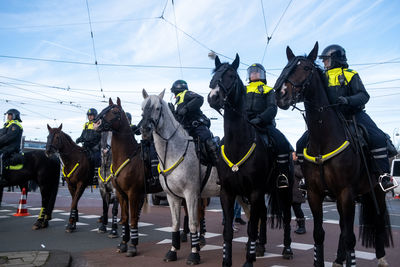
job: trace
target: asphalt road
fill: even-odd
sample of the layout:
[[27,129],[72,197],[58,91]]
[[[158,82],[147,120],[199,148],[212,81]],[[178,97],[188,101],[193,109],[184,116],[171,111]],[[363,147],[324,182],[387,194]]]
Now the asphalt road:
[[[140,238],[137,257],[129,258],[115,252],[120,239],[109,239],[106,234],[97,233],[97,219],[100,215],[101,209],[101,199],[98,190],[86,190],[79,204],[80,221],[77,227],[77,231],[71,234],[64,231],[69,214],[70,197],[68,191],[65,187],[60,187],[53,216],[49,228],[37,231],[30,230],[40,210],[40,193],[29,193],[27,203],[29,213],[33,216],[21,217],[12,216],[16,211],[20,197],[20,192],[4,192],[3,201],[0,211],[0,251],[55,250],[69,251],[73,257],[73,266],[145,266],[153,264],[157,266],[186,266],[185,262],[190,251],[189,244],[183,244],[181,249],[178,253],[178,261],[174,263],[165,263],[161,260],[169,248],[171,236],[169,230],[171,220],[168,205],[152,206],[150,212],[142,214],[139,227]],[[274,229],[268,229],[268,243],[266,247],[268,253],[262,258],[257,259],[255,266],[311,266],[313,255],[312,224],[312,217],[308,204],[303,204],[303,210],[307,218],[306,225],[308,232],[304,235],[292,234],[293,243],[294,259],[289,261],[281,258],[283,234],[282,230]],[[222,216],[219,198],[213,198],[207,210],[206,217],[208,235],[206,236],[207,244],[201,251],[202,266],[220,266],[222,259]],[[325,260],[328,267],[335,256],[339,231],[337,210],[335,202],[324,202],[324,227],[326,232],[325,245]],[[387,249],[387,258],[391,266],[396,266],[400,260],[400,256],[397,251],[400,244],[400,200],[392,199],[388,194],[388,204],[391,216],[395,248]],[[238,226],[239,231],[235,232],[233,245],[234,261],[234,266],[240,266],[244,263],[245,254],[244,245],[247,240],[246,226]],[[356,248],[357,262],[359,266],[376,266],[374,251],[357,244]],[[355,224],[355,232],[358,237],[357,218]],[[295,221],[292,221],[292,229],[295,229]]]

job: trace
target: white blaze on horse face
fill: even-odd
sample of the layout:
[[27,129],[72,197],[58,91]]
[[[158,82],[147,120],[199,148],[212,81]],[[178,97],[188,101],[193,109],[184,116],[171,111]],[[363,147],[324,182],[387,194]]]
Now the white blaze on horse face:
[[219,86],[217,85],[213,90],[212,88],[210,94],[209,92],[209,97],[214,97],[212,96],[218,95],[219,91]]
[[281,96],[285,96],[287,92],[287,85],[286,87],[285,83],[283,83],[280,91]]

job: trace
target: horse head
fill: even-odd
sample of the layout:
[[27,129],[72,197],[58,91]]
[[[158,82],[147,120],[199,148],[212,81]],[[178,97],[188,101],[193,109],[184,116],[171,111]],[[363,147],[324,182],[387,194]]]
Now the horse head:
[[149,95],[144,88],[142,93],[144,100],[142,103],[142,119],[141,130],[143,139],[150,140],[152,135],[153,131],[157,131],[159,127],[163,124],[164,119],[164,115],[163,108],[166,108],[165,102],[163,100],[165,89],[158,95]]
[[57,152],[62,147],[61,136],[60,138],[60,133],[62,133],[62,124],[57,128],[51,128],[47,123],[47,129],[48,127],[49,134],[47,138],[46,148],[45,153],[48,157]]
[[109,106],[103,109],[97,116],[94,121],[96,125],[98,131],[116,131],[116,132],[120,131],[122,123],[123,124],[124,123],[129,126],[129,123],[125,113],[122,108],[120,99],[121,98],[117,97],[117,104],[114,104],[111,98],[109,98]]
[[211,107],[218,111],[225,108],[226,105],[236,106],[237,103],[240,99],[240,93],[238,89],[240,84],[243,85],[237,72],[240,60],[238,54],[236,54],[236,57],[232,64],[226,63],[221,63],[221,62],[218,56],[215,59],[215,65],[214,74],[210,82],[209,88],[210,86],[211,91],[208,95],[208,101]]
[[276,82],[274,87],[276,94],[277,105],[281,108],[286,110],[291,106],[295,106],[295,104],[304,101],[315,71],[320,68],[315,63],[318,51],[318,41],[308,56],[295,56],[289,46],[287,47],[286,51],[288,62]]

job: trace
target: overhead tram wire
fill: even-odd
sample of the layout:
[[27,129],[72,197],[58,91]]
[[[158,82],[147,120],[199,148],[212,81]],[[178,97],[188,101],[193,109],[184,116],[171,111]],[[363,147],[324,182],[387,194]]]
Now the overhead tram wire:
[[[176,26],[175,28],[176,40],[178,52],[178,56],[180,65],[181,78],[183,79],[183,74],[182,65],[181,54],[179,42],[178,33]],[[171,0],[173,9],[173,12],[175,25],[177,25],[176,20],[176,16],[175,9],[174,0]]]
[[[290,0],[284,11],[278,21],[275,27],[270,36],[269,37],[267,33],[267,43],[264,50],[264,53],[261,64],[263,64],[264,59],[269,43],[277,29],[282,19],[286,13],[293,0]],[[262,0],[261,0],[261,4],[263,5]],[[264,7],[263,9],[263,15],[264,13]],[[264,15],[264,19],[265,21],[265,17]]]
[[94,37],[93,32],[91,21],[90,12],[88,2],[88,0],[86,0],[86,4],[88,16],[88,18],[90,29],[91,36],[92,42],[93,51],[95,60],[95,64],[98,78],[100,87],[100,90],[102,94],[103,99],[105,99],[106,98],[104,94],[102,83],[98,66],[98,64],[96,52]]

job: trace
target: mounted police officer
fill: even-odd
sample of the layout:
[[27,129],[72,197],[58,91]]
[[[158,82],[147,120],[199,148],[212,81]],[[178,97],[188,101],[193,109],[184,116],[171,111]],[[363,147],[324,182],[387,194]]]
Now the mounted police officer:
[[23,128],[21,124],[22,121],[20,117],[20,112],[15,109],[10,109],[3,115],[7,115],[7,120],[3,127],[0,131],[0,186],[4,186],[8,183],[3,175],[3,165],[6,159],[7,159],[14,153],[18,153],[20,150],[21,140],[22,138]]
[[[319,58],[323,61],[326,72],[326,76],[328,81],[328,88],[327,93],[330,104],[340,104],[339,109],[346,119],[349,120],[354,116],[357,123],[363,125],[367,129],[369,137],[368,145],[372,156],[376,163],[379,176],[379,181],[384,191],[388,191],[394,187],[391,176],[389,175],[390,169],[389,165],[386,134],[381,130],[377,126],[365,111],[364,108],[370,97],[365,88],[357,72],[348,68],[346,54],[344,48],[338,45],[334,44],[325,48]],[[298,142],[298,151],[307,144],[308,137],[307,131]]]
[[94,164],[94,167],[100,167],[101,163],[100,146],[101,134],[94,129],[94,120],[98,113],[96,109],[92,108],[87,111],[87,116],[89,121],[84,124],[83,130],[81,135],[76,141],[76,143],[83,143],[83,147],[88,151],[91,162]]
[[250,66],[247,71],[249,83],[246,87],[246,110],[249,121],[255,126],[256,130],[262,134],[266,134],[271,137],[276,151],[277,157],[276,161],[279,172],[277,183],[277,188],[285,188],[289,186],[289,181],[290,153],[291,147],[285,136],[276,128],[275,117],[277,113],[277,108],[274,89],[266,85],[266,72],[264,68],[261,64],[255,63]]
[[199,139],[204,144],[209,155],[210,155],[214,165],[216,165],[218,158],[218,146],[214,140],[213,136],[209,129],[210,125],[210,120],[204,115],[200,109],[204,101],[203,97],[196,93],[189,90],[186,81],[182,80],[176,80],[171,87],[171,91],[175,96],[176,100],[174,110],[173,108],[174,115],[178,122],[183,125],[183,126],[194,139]]
[[138,125],[136,125],[132,124],[132,117],[131,113],[127,112],[126,111],[126,115],[128,119],[129,124],[131,128],[133,134],[135,135],[139,135],[141,134],[140,130],[140,126]]

